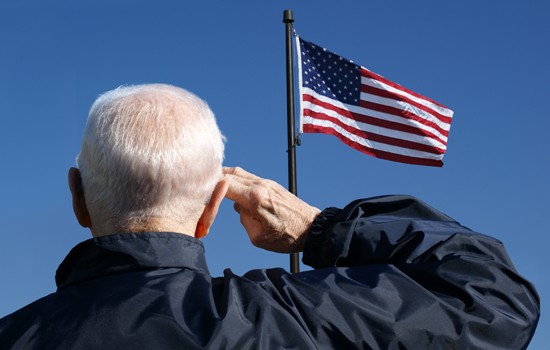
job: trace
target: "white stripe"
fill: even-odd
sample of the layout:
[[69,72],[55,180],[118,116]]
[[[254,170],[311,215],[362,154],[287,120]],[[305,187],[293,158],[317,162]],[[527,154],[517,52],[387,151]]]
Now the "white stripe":
[[348,132],[339,126],[329,121],[315,119],[304,115],[304,123],[314,125],[325,127],[333,129],[346,138],[364,146],[369,148],[396,154],[419,158],[441,160],[444,155],[437,155],[425,152],[410,149],[367,140]]
[[302,68],[301,51],[301,47],[298,34],[295,37],[296,42],[297,58],[298,69],[298,73],[299,85],[298,83],[299,91],[299,109],[300,113],[299,118],[299,134],[303,134],[303,98],[302,75]]
[[387,106],[396,108],[400,110],[406,111],[415,115],[423,119],[433,123],[437,125],[444,130],[449,131],[450,129],[450,123],[446,123],[442,121],[433,115],[417,107],[406,102],[401,101],[397,101],[392,99],[382,97],[363,92],[360,93],[360,99],[367,102],[371,102]]
[[311,96],[321,101],[332,105],[338,108],[349,110],[351,112],[371,117],[382,120],[390,121],[424,130],[431,133],[445,143],[447,142],[447,137],[434,128],[425,125],[420,122],[377,111],[373,111],[359,106],[344,104],[338,100],[335,100],[316,93],[314,90],[307,88],[303,88],[303,93]]
[[418,103],[438,112],[440,114],[449,117],[453,117],[453,111],[451,110],[415,96],[401,90],[397,89],[382,82],[374,79],[368,78],[361,76],[361,83],[367,85],[389,91],[396,94],[406,97]]
[[[361,122],[343,116],[334,111],[325,108],[310,102],[306,101],[303,106],[304,109],[308,109],[314,112],[324,114],[337,119],[343,123],[356,129],[379,135],[405,140],[438,148],[445,150],[447,146],[443,143],[430,137],[426,137],[402,131],[390,129]],[[306,116],[304,118],[316,119],[314,117]]]

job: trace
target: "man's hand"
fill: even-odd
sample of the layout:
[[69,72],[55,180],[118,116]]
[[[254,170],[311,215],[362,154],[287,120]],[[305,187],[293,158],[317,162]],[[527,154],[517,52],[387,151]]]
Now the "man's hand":
[[313,221],[319,214],[320,210],[307,204],[275,182],[270,180],[260,178],[237,167],[233,168],[224,167],[222,172],[226,175],[224,180],[229,183],[225,197],[231,200],[235,201],[234,208],[240,215],[241,223],[245,228],[253,245],[270,251],[282,253],[290,253],[301,252],[309,229]]

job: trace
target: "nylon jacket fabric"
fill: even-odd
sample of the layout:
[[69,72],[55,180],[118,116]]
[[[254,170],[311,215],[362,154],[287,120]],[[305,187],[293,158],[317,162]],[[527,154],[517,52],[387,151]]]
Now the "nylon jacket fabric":
[[56,275],[57,291],[0,320],[0,349],[331,349],[525,349],[534,333],[539,316],[539,298],[533,286],[516,272],[502,245],[498,240],[472,231],[418,200],[405,196],[387,196],[355,201],[343,209],[328,208],[316,219],[308,235],[302,261],[316,269],[291,275],[283,269],[253,270],[240,277],[226,269],[223,277],[213,278],[208,272],[202,243],[197,239],[176,233],[147,232],[122,234],[91,239],[76,245],[60,266]]

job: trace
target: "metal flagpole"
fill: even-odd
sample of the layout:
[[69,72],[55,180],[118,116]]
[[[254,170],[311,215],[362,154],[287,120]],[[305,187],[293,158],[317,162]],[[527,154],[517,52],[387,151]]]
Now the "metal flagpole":
[[[288,162],[289,184],[289,191],[297,196],[296,167],[295,131],[294,101],[293,80],[292,43],[292,23],[294,22],[292,10],[285,10],[283,22],[286,24],[286,70],[287,92],[287,119],[288,141]],[[299,253],[292,253],[290,256],[290,269],[292,273],[299,272]]]

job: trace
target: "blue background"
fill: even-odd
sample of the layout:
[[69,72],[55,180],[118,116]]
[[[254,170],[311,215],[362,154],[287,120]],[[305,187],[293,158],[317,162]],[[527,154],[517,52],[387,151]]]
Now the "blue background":
[[[474,230],[502,239],[517,269],[536,285],[543,302],[543,316],[529,350],[547,349],[550,338],[550,324],[546,299],[550,294],[548,267],[549,163],[548,131],[550,126],[548,108],[550,3],[543,1],[335,1],[119,1],[28,1],[0,2],[0,218],[2,225],[0,251],[0,318],[55,290],[54,272],[71,247],[91,236],[74,218],[67,183],[67,170],[74,165],[88,111],[98,94],[124,84],[167,83],[186,88],[207,101],[215,113],[220,127],[227,138],[225,166],[238,166],[287,186],[287,166],[284,9],[293,9],[297,34],[455,111],[443,169],[394,163],[370,157],[346,146],[335,137],[321,134],[304,134],[298,151],[298,196],[321,209],[330,206],[342,207],[357,198],[386,194],[410,194],[420,198]],[[241,274],[252,268],[289,267],[289,257],[252,247],[229,200],[225,200],[210,235],[204,239],[210,271],[218,277],[226,266]]]

